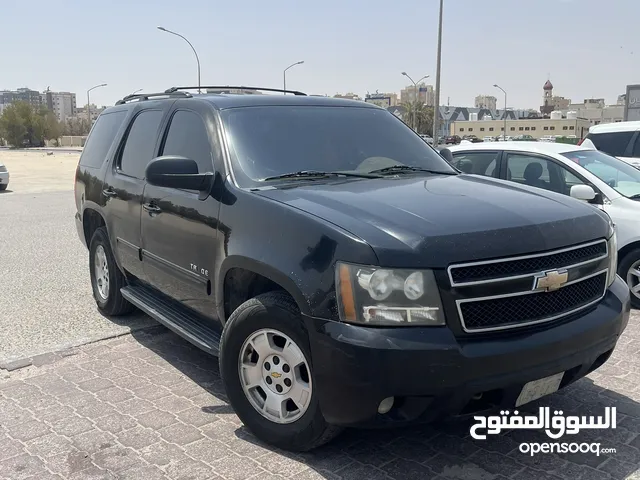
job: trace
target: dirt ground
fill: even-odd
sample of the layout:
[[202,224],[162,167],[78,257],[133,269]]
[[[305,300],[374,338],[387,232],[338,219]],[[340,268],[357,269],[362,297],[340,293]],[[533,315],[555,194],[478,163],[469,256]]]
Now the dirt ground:
[[80,153],[60,152],[53,150],[53,154],[49,155],[44,151],[22,151],[0,150],[0,162],[5,164],[10,174],[9,188],[2,194],[45,192],[71,190],[73,189],[74,176]]

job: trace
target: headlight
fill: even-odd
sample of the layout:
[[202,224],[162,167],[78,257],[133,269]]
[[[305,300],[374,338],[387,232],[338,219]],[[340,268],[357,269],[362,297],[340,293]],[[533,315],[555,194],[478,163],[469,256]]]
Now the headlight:
[[618,255],[617,241],[617,237],[615,229],[615,225],[611,224],[611,234],[607,241],[608,247],[609,259],[609,263],[607,279],[607,286],[609,287],[615,280],[617,271]]
[[390,269],[350,264],[338,262],[336,268],[336,286],[340,317],[345,322],[382,326],[383,325],[400,326],[404,325],[441,326],[445,324],[441,301],[432,270]]

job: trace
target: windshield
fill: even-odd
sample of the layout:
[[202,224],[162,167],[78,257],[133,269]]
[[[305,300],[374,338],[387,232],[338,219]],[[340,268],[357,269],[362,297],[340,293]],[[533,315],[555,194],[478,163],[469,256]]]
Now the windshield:
[[396,165],[403,165],[451,174],[456,172],[445,160],[422,139],[403,123],[387,111],[373,108],[308,106],[269,106],[265,107],[249,107],[224,110],[222,114],[230,146],[235,176],[241,186],[254,186],[263,182],[268,178],[293,172],[312,171],[367,173]]
[[640,196],[640,170],[616,158],[599,151],[593,150],[584,151],[578,150],[565,153],[562,155],[583,167],[613,188],[619,193],[627,197]]

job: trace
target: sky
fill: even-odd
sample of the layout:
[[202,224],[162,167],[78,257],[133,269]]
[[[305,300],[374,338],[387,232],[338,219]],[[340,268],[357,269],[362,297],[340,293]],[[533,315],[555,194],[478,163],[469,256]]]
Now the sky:
[[[301,59],[305,62],[287,71],[287,87],[315,94],[398,92],[409,82],[400,74],[404,70],[415,79],[430,74],[427,83],[435,83],[439,0],[327,0],[315,3],[308,0],[245,1],[191,0],[185,3],[165,0],[32,0],[26,4],[0,0],[0,45],[4,46],[0,59],[0,90],[28,87],[33,89],[76,92],[78,106],[86,103],[86,89],[105,82],[108,86],[91,91],[91,103],[109,105],[135,90],[162,91],[173,85],[198,85],[195,55],[182,39],[156,29],[159,25],[185,35],[197,50],[202,66],[202,85],[245,85],[281,88],[284,68]],[[595,96],[613,104],[628,84],[640,83],[640,37],[637,33],[640,0],[444,0],[441,88],[441,104],[472,107],[476,94],[494,94],[500,108],[504,104],[503,94],[492,86],[497,83],[507,91],[509,108],[538,108],[542,101],[542,86],[549,77],[557,94],[578,102]]]

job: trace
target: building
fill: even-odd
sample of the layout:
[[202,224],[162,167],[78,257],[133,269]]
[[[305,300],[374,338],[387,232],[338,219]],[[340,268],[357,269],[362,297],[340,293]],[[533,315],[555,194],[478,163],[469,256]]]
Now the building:
[[[514,136],[526,134],[536,138],[540,138],[544,136],[574,136],[581,138],[587,133],[591,123],[587,120],[579,118],[524,118],[526,119],[507,120],[507,136]],[[504,120],[487,120],[455,121],[450,124],[450,134],[462,136],[467,135],[474,135],[480,138],[487,136],[492,136],[494,137],[503,135],[504,125]]]
[[377,93],[371,94],[367,93],[364,100],[365,102],[374,104],[383,108],[387,108],[395,106],[398,104],[397,93]]
[[362,101],[362,97],[361,97],[355,93],[349,92],[345,94],[339,94],[337,93],[332,97],[335,98]]
[[206,89],[206,93],[219,94],[263,94],[263,92],[259,90],[242,88],[210,88]]
[[48,90],[42,93],[43,105],[45,106],[54,113],[59,121],[64,122],[68,118],[75,116],[77,108],[76,105],[76,94],[68,92],[52,92]]
[[543,86],[543,100],[542,104],[540,108],[540,112],[544,115],[548,115],[554,110],[553,93],[553,84],[548,79]]
[[626,94],[622,94],[618,96],[617,100],[616,105],[623,105],[623,107],[626,103]]
[[589,121],[591,125],[596,125],[600,124],[621,122],[624,118],[624,104],[606,105],[604,98],[592,98],[590,99],[584,99],[583,103],[575,104],[571,104],[565,109],[560,109],[561,113],[565,116],[572,113],[578,117]]
[[29,103],[36,109],[40,109],[43,105],[41,94],[37,91],[26,88],[20,88],[15,91],[0,91],[0,104],[6,105],[21,101]]
[[494,111],[497,109],[497,97],[490,95],[479,95],[475,97],[475,108],[479,108],[488,109]]
[[[424,82],[417,85],[418,102],[432,107],[435,103],[435,94],[433,85],[426,85]],[[400,97],[400,103],[414,103],[416,100],[416,86],[410,85],[401,90]]]
[[561,96],[553,96],[552,99],[552,104],[554,108],[554,112],[556,110],[561,110],[569,108],[570,104],[571,104],[571,100]]
[[[76,108],[76,114],[72,117],[68,117],[67,120],[74,120],[87,121],[87,115],[86,104],[85,106]],[[99,107],[93,104],[92,104],[90,108],[91,118],[91,123],[93,124],[97,118],[107,107],[105,106]]]

